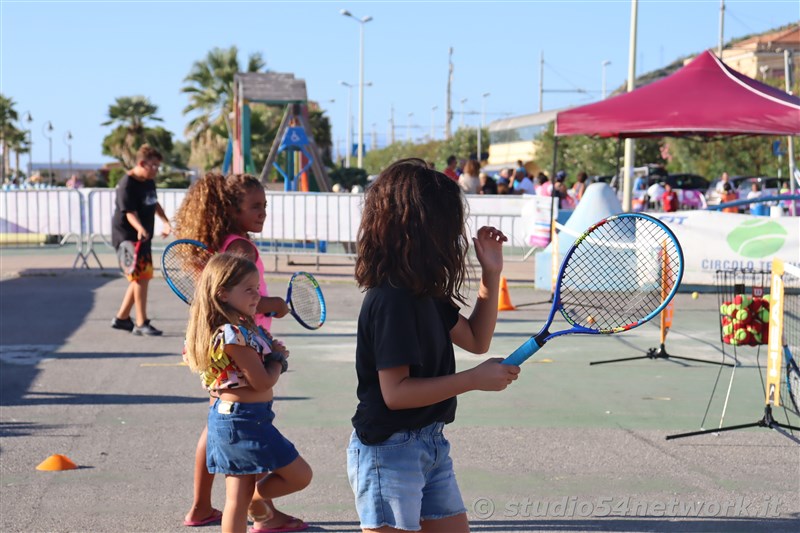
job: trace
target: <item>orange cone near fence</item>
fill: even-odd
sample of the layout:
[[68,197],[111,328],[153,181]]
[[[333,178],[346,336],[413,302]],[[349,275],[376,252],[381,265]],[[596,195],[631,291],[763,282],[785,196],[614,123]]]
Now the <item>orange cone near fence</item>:
[[507,281],[505,277],[501,277],[500,284],[500,290],[498,304],[498,311],[516,310],[516,309],[511,302],[508,287]]
[[59,454],[55,454],[50,456],[38,465],[35,469],[42,471],[59,471],[77,469],[77,465],[66,456]]

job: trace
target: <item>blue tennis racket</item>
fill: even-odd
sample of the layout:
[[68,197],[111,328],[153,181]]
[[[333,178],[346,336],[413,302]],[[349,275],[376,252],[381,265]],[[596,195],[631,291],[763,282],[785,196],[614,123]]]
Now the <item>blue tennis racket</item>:
[[[289,282],[287,290],[286,302],[293,317],[306,329],[314,330],[319,328],[324,324],[326,317],[326,305],[322,291],[316,279],[310,274],[306,272],[295,272]],[[270,316],[274,316],[273,312]]]
[[[684,266],[683,254],[679,243],[673,232],[659,220],[643,214],[626,213],[609,217],[596,223],[578,237],[564,258],[559,271],[551,309],[545,326],[502,362],[506,364],[519,365],[536,353],[552,338],[570,334],[611,334],[630,330],[652,319],[662,311],[675,295],[682,278]],[[551,333],[550,329],[557,310],[572,327]]]
[[163,274],[171,290],[182,300],[188,304],[192,303],[196,287],[206,263],[213,255],[206,245],[198,241],[190,239],[179,239],[169,244],[163,252],[161,261]]

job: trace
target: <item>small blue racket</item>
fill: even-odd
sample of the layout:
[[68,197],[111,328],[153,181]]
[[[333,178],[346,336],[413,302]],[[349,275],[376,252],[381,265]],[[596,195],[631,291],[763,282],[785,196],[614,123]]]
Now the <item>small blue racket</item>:
[[206,263],[213,255],[206,245],[198,241],[190,239],[179,239],[169,244],[165,249],[162,255],[162,272],[171,290],[183,301],[188,304],[192,303],[196,287]]
[[[326,306],[323,294],[317,280],[310,274],[306,272],[295,272],[288,284],[286,302],[293,317],[306,329],[314,330],[319,328],[324,324],[326,317]],[[273,312],[270,316],[274,316]]]
[[[675,295],[682,279],[684,264],[682,249],[673,232],[662,222],[650,216],[637,213],[624,213],[601,220],[580,235],[565,256],[559,271],[551,309],[545,326],[504,360],[504,364],[519,365],[537,352],[552,338],[570,334],[611,334],[630,330],[652,319],[662,311]],[[553,333],[549,331],[557,310],[572,327]]]

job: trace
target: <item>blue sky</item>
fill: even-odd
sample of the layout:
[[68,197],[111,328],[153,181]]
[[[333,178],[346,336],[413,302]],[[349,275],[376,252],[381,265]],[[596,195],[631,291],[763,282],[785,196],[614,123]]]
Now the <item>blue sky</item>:
[[[164,126],[181,139],[188,118],[181,113],[189,100],[179,90],[194,61],[202,59],[211,48],[238,45],[242,62],[249,53],[261,51],[270,70],[292,73],[306,80],[309,97],[322,103],[331,119],[334,137],[344,144],[347,122],[347,89],[339,81],[358,82],[358,23],[339,14],[340,9],[375,18],[365,26],[365,79],[374,85],[365,89],[365,126],[367,147],[374,127],[380,145],[386,144],[390,110],[393,105],[397,139],[405,139],[410,112],[413,138],[429,134],[434,105],[437,138],[443,133],[448,49],[454,47],[453,126],[460,124],[460,100],[466,97],[464,123],[475,126],[480,120],[482,93],[492,93],[485,101],[487,123],[506,114],[518,115],[538,111],[539,53],[545,53],[544,90],[583,89],[589,93],[544,93],[544,109],[587,103],[600,98],[603,60],[612,61],[607,70],[608,91],[626,81],[631,1],[426,2],[106,1],[0,1],[0,92],[16,100],[19,113],[31,111],[35,162],[47,161],[47,140],[41,130],[48,120],[53,122],[53,161],[66,160],[68,150],[64,140],[67,130],[73,134],[73,161],[102,162],[101,141],[111,128],[101,126],[115,97],[142,94],[158,105]],[[716,47],[719,29],[719,0],[667,1],[639,0],[637,74],[662,66],[678,57]],[[725,40],[800,20],[797,0],[726,1]],[[357,106],[357,90],[353,90],[353,114]]]

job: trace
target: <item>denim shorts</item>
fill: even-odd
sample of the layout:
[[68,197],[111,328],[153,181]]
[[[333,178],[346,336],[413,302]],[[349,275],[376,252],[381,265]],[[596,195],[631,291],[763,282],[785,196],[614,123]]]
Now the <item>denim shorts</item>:
[[254,403],[227,402],[217,399],[209,408],[207,450],[206,457],[208,472],[215,474],[245,475],[265,473],[288,465],[299,456],[293,444],[284,437],[274,426],[272,422],[275,416],[272,410],[272,402]]
[[435,423],[421,429],[397,432],[378,445],[364,445],[353,431],[347,452],[349,482],[354,493],[356,506],[362,529],[375,529],[386,526],[409,531],[420,531],[422,520],[441,519],[461,514],[466,512],[453,469],[453,463],[449,455],[450,446],[443,434],[444,423]]

